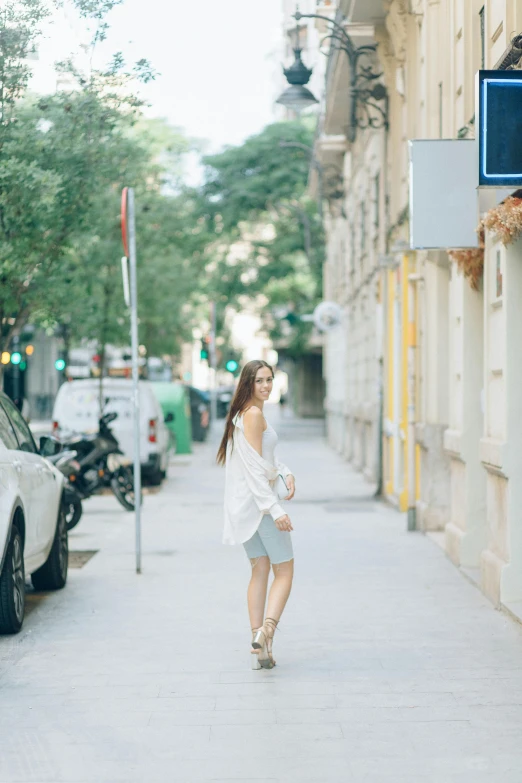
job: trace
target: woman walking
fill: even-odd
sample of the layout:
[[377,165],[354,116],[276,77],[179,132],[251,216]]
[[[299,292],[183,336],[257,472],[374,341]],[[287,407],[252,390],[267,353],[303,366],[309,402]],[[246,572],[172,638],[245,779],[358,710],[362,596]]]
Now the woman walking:
[[[280,499],[292,500],[295,492],[295,479],[287,467],[275,458],[275,449],[278,439],[275,431],[263,416],[263,407],[272,390],[273,380],[273,368],[263,360],[253,360],[244,366],[226,421],[224,434],[217,456],[218,464],[226,464],[224,544],[242,543],[253,567],[247,594],[249,615],[252,631],[252,669],[271,668],[276,664],[271,651],[273,636],[291,591],[293,575],[293,551],[290,533],[293,529],[290,519],[280,504]],[[267,600],[268,582],[271,565],[273,570],[274,578]]]

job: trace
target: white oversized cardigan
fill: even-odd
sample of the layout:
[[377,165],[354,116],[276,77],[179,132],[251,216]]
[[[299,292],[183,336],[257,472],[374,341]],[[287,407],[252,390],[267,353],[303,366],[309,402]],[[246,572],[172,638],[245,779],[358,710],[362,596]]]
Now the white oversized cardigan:
[[234,427],[233,436],[227,445],[224,511],[224,525],[223,544],[237,544],[247,542],[257,530],[264,515],[270,514],[274,521],[286,513],[279,503],[275,488],[279,473],[285,478],[290,474],[290,470],[282,463],[276,460],[276,465],[272,464],[259,455],[246,438],[242,416],[238,415],[233,419]]

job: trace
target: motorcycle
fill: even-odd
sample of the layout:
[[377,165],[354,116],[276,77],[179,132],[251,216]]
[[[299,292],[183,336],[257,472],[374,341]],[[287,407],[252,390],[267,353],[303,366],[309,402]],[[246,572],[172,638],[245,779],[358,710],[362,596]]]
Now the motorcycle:
[[75,459],[77,452],[73,450],[67,449],[46,458],[57,467],[64,476],[63,501],[68,531],[72,530],[79,522],[83,513],[82,498],[74,484],[75,472],[81,467]]
[[69,475],[69,481],[73,484],[81,498],[85,499],[104,487],[109,487],[125,510],[134,511],[134,478],[130,460],[125,458],[117,440],[108,425],[118,417],[116,412],[104,414],[99,420],[99,433],[72,436],[62,441],[66,447],[75,451],[77,467]]

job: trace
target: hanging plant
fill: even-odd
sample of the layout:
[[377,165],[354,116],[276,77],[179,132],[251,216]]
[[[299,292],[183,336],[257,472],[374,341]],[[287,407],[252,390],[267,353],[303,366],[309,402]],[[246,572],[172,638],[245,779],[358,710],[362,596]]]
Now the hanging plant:
[[448,251],[448,255],[457,265],[467,279],[474,290],[478,290],[480,280],[483,276],[485,237],[485,230],[490,231],[496,239],[506,246],[517,240],[522,234],[522,190],[517,190],[513,196],[508,197],[496,207],[489,210],[481,220],[477,229],[479,248],[454,249]]
[[487,212],[482,220],[482,224],[485,228],[493,233],[497,240],[507,245],[517,240],[522,233],[522,198],[514,196],[510,196],[496,207],[491,209]]
[[485,232],[482,220],[477,228],[477,232],[479,239],[479,247],[475,248],[455,249],[449,250],[448,254],[451,259],[456,262],[459,269],[468,280],[473,290],[478,290],[481,278],[483,276],[484,262]]

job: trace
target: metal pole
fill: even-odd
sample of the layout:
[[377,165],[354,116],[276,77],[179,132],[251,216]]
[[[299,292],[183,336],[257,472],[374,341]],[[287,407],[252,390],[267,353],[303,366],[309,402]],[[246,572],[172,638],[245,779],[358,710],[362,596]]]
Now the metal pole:
[[134,189],[128,188],[128,228],[130,275],[131,325],[132,371],[134,412],[134,478],[135,512],[136,564],[136,572],[141,574],[141,478],[140,441],[140,413],[139,390],[138,312],[136,243]]
[[211,326],[210,335],[211,339],[210,346],[211,385],[211,413],[212,427],[215,427],[215,423],[217,419],[217,391],[216,376],[217,368],[216,345],[216,305],[215,301],[211,301]]
[[[13,384],[12,389],[13,400],[15,401],[17,406],[21,410],[22,405],[21,401],[20,382],[20,368],[19,364],[13,364],[12,373],[12,380]],[[16,334],[12,339],[12,353],[19,352],[20,344],[20,337]]]

